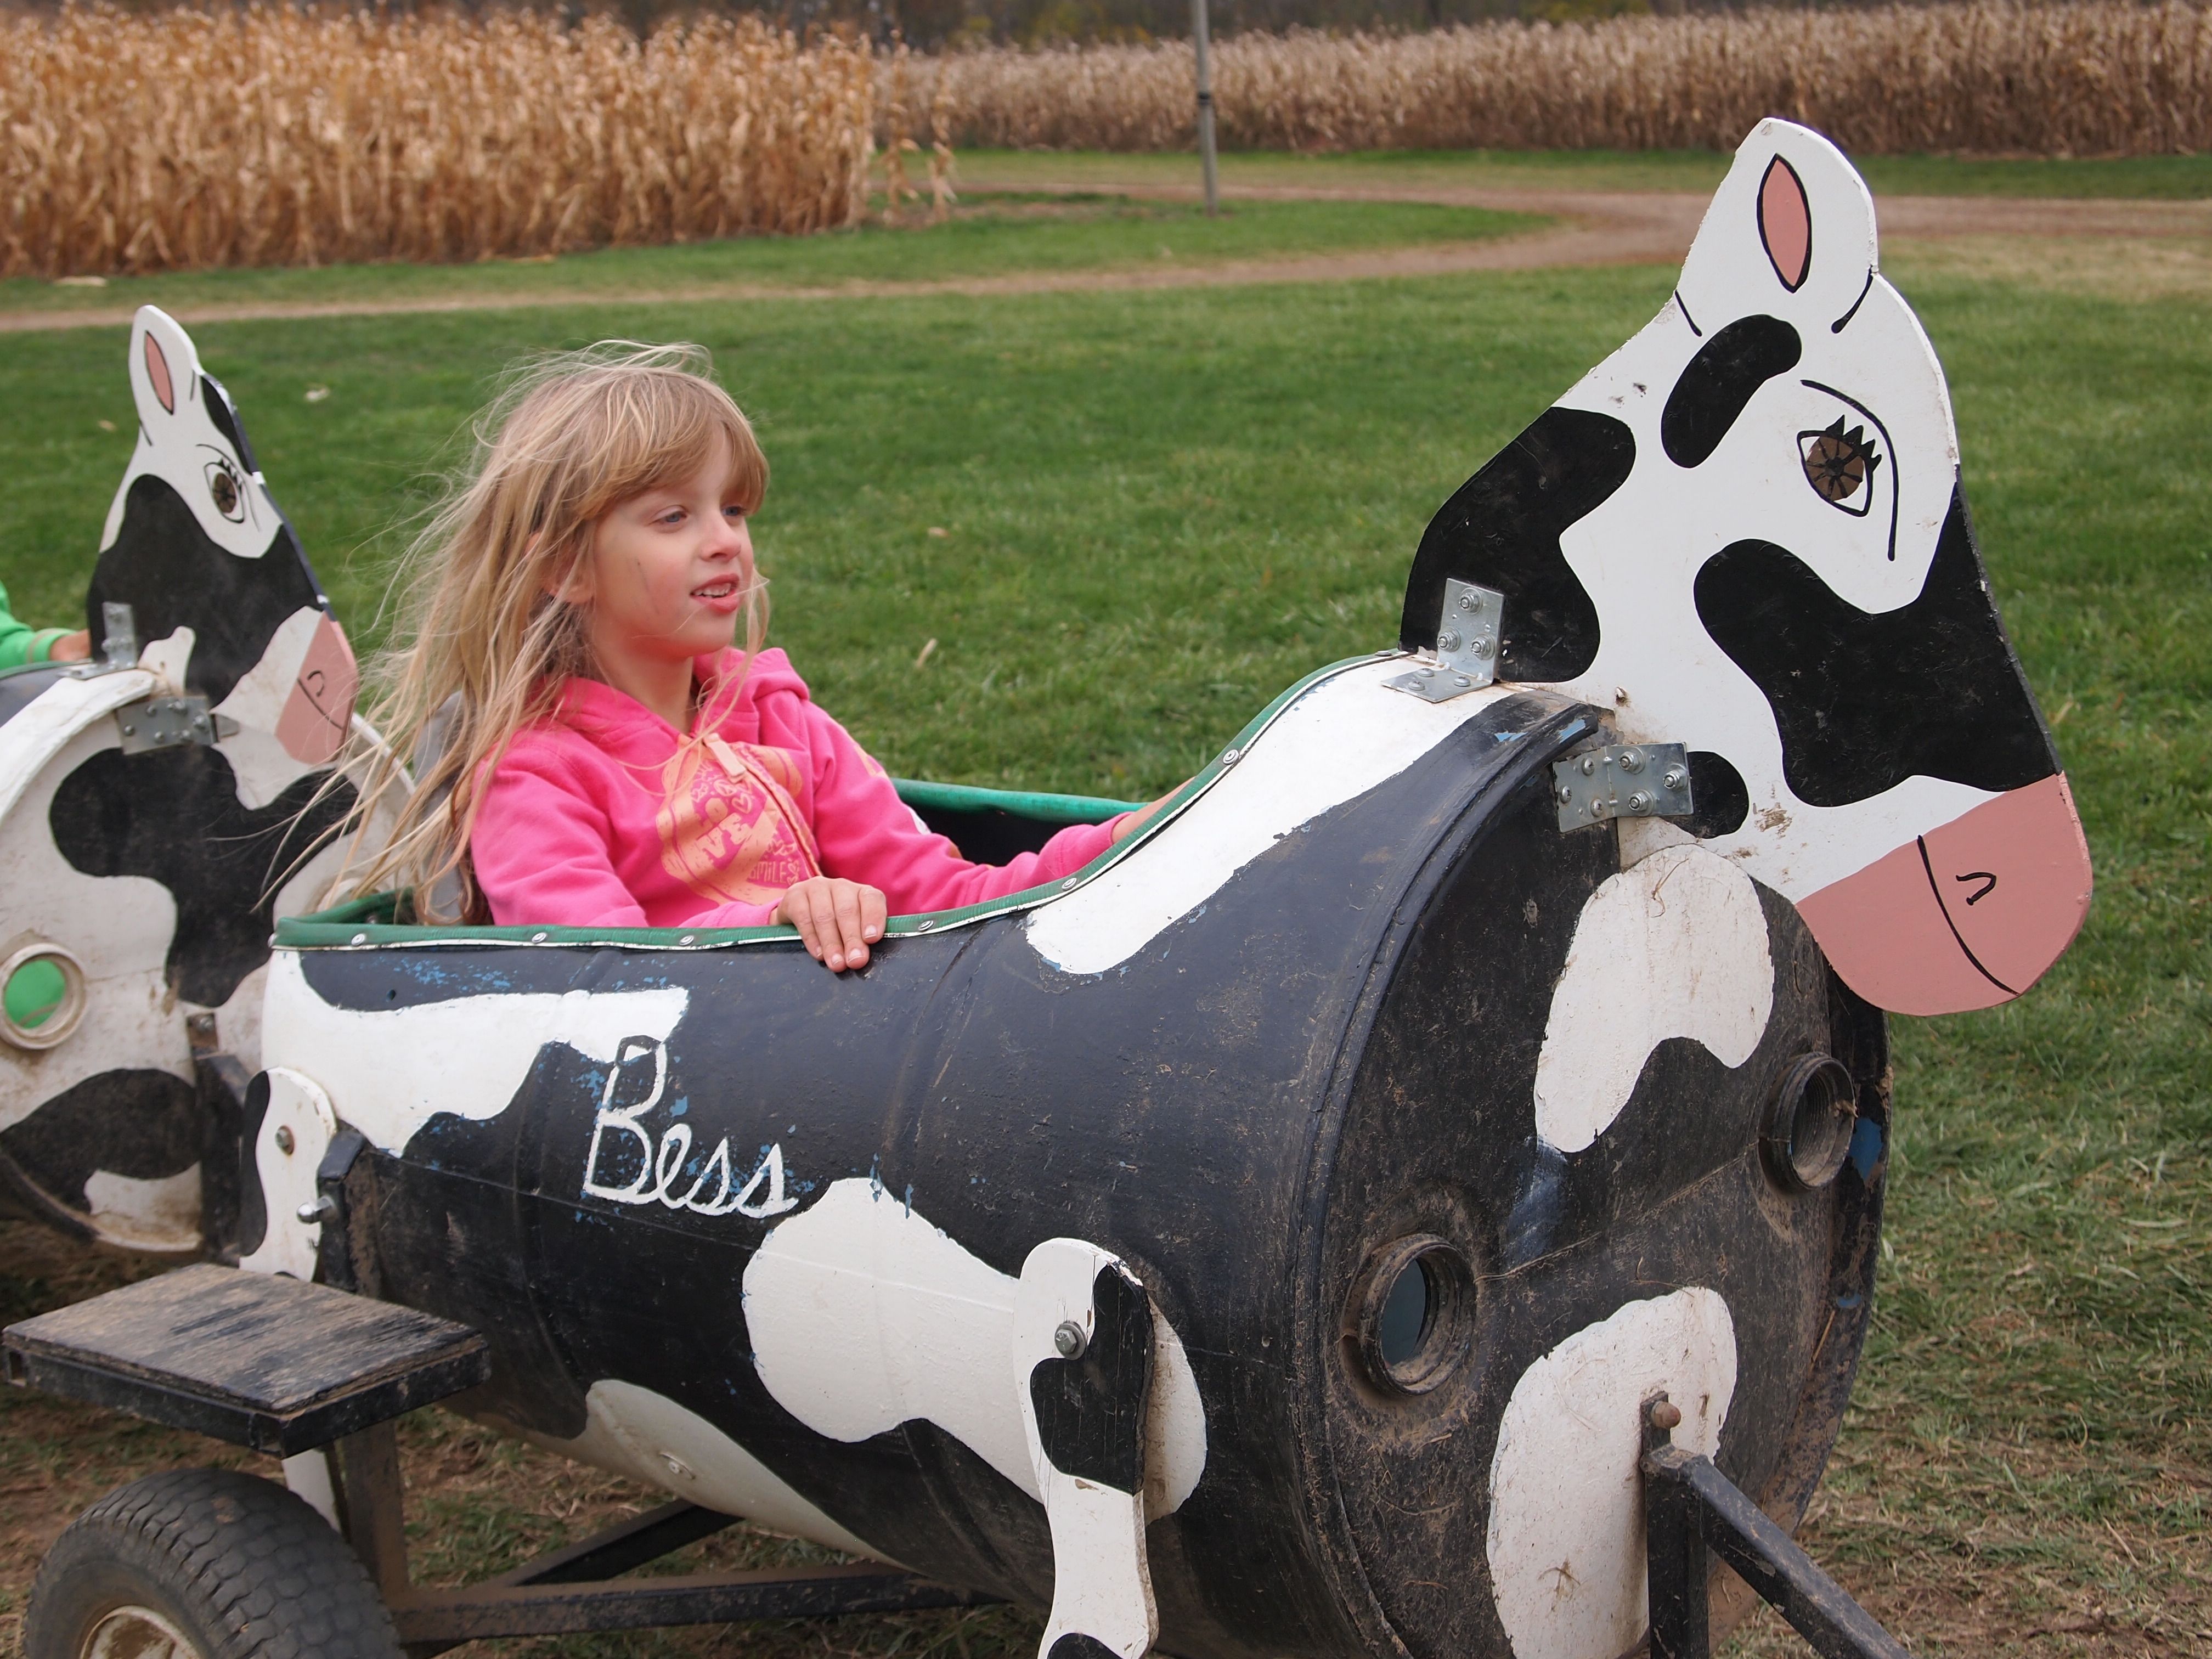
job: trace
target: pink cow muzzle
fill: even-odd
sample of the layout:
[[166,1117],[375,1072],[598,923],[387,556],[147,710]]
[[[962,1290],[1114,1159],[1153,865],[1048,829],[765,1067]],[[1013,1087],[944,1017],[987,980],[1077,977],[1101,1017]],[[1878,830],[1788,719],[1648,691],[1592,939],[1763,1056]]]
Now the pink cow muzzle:
[[1993,1006],[2022,994],[2066,950],[2087,917],[2093,878],[2086,840],[2063,773],[1997,796],[1799,902],[1797,908],[1839,975],[1857,994],[1881,1008],[1905,1014],[1934,1015]]
[[274,733],[289,755],[304,763],[320,765],[335,758],[346,739],[360,681],[356,661],[341,626],[325,613],[311,638],[276,726]]

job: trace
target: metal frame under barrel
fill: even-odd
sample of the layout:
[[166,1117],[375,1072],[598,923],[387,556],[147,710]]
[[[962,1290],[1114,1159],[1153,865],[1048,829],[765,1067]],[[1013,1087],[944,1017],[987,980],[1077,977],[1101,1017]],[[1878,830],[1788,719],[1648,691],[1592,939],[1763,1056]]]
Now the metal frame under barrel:
[[[770,1571],[727,1571],[626,1581],[620,1576],[734,1524],[735,1517],[675,1501],[477,1585],[440,1589],[413,1585],[408,1573],[395,1419],[485,1382],[490,1364],[485,1340],[468,1327],[329,1286],[203,1263],[10,1327],[1,1338],[9,1379],[284,1457],[328,1448],[340,1527],[387,1603],[407,1653],[424,1656],[479,1638],[986,1605],[997,1599],[872,1563]],[[1644,1402],[1644,1481],[1651,1659],[1707,1659],[1711,1558],[1724,1561],[1828,1659],[1908,1659],[1905,1650],[1708,1459],[1671,1443],[1681,1413],[1662,1395]]]
[[479,1584],[448,1589],[417,1586],[409,1580],[395,1419],[484,1382],[490,1371],[484,1339],[467,1327],[324,1285],[203,1263],[131,1285],[7,1328],[3,1341],[9,1380],[283,1457],[327,1449],[340,1527],[388,1605],[406,1653],[425,1656],[479,1638],[978,1606],[998,1599],[872,1563],[761,1571],[723,1571],[623,1581],[620,1576],[734,1524],[736,1517],[674,1501]]

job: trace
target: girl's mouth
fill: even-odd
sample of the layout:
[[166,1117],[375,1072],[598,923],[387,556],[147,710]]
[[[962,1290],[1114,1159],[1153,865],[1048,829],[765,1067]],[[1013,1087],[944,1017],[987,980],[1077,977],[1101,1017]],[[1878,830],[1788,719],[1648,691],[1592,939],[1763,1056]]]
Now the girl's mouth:
[[742,598],[741,583],[732,578],[702,585],[691,590],[690,598],[707,608],[719,612],[734,611],[738,606]]

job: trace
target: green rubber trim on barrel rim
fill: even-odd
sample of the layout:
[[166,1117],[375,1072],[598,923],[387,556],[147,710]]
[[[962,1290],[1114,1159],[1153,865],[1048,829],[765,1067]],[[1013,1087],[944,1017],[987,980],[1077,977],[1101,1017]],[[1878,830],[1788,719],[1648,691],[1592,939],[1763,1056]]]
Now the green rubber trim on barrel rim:
[[[279,950],[468,947],[491,945],[705,951],[796,940],[797,930],[788,925],[736,928],[593,928],[546,926],[429,927],[392,923],[398,896],[388,893],[368,896],[323,912],[279,920],[271,944]],[[1066,878],[970,906],[889,919],[885,941],[941,933],[1036,907],[1084,886],[1154,837],[1204,794],[1297,699],[1317,685],[1352,669],[1406,653],[1394,650],[1343,659],[1316,671],[1290,686],[1260,713],[1146,825]],[[1083,809],[1086,816],[1040,818],[1047,822],[1097,822],[1128,808],[1124,804],[1085,797],[1024,794],[954,785],[925,784],[922,788],[956,794],[957,800],[933,797],[931,802],[959,810],[1013,810],[1012,802],[1055,802],[1061,811]]]

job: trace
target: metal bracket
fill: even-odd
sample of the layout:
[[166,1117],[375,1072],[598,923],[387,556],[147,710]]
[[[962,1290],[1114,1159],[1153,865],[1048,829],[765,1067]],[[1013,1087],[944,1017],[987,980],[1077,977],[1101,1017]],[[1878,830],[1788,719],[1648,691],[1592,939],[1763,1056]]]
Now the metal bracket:
[[72,678],[89,679],[137,668],[141,648],[137,635],[133,608],[128,604],[105,602],[102,606],[103,632],[100,656],[71,666],[67,672]]
[[1455,579],[1446,579],[1443,609],[1434,651],[1419,653],[1419,666],[1385,682],[1386,685],[1438,703],[1492,684],[1496,676],[1504,598],[1499,592]]
[[1717,1556],[1800,1633],[1823,1659],[1910,1659],[1907,1650],[1815,1564],[1753,1500],[1720,1474],[1711,1460],[1674,1444],[1670,1435],[1682,1423],[1682,1413],[1662,1392],[1644,1402],[1642,1458],[1648,1570],[1647,1595],[1650,1659],[1710,1659],[1711,1557]]
[[204,696],[153,696],[116,711],[123,752],[128,755],[193,744],[211,747],[239,729],[236,720],[212,712]]
[[1586,828],[1619,817],[1684,817],[1693,812],[1689,763],[1686,745],[1680,744],[1615,744],[1572,756],[1553,765],[1559,827],[1563,831]]

